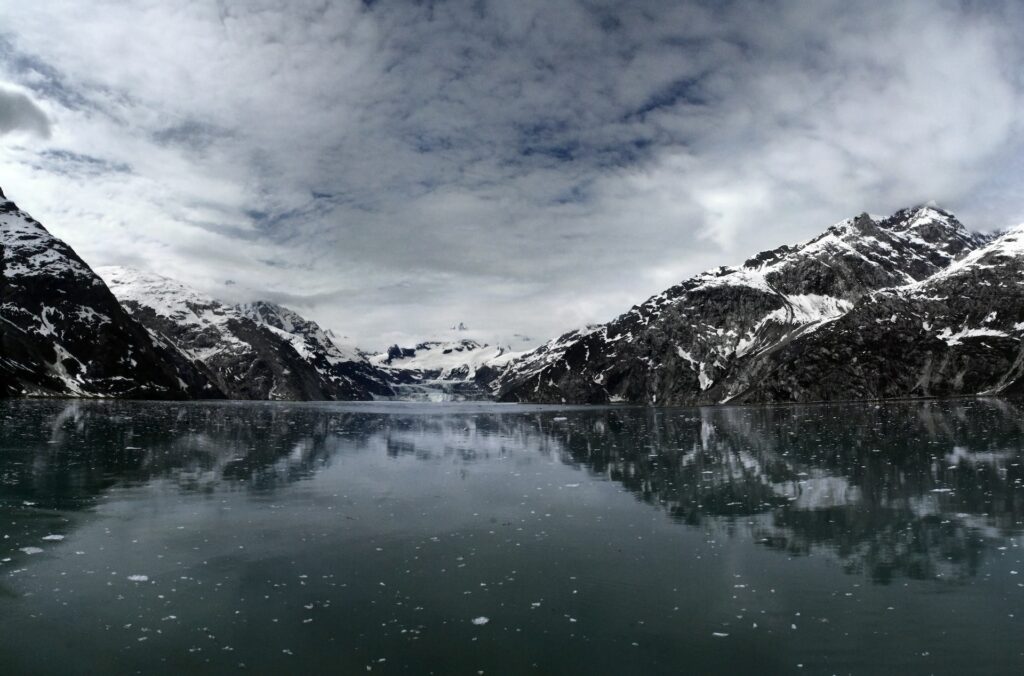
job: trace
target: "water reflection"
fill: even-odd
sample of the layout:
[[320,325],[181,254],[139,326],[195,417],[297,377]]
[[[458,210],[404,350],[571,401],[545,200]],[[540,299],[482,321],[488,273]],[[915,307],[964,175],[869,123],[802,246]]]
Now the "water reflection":
[[837,557],[844,569],[883,584],[898,578],[962,581],[976,575],[986,554],[1020,533],[1024,509],[1024,470],[1021,465],[1022,412],[1018,404],[994,399],[910,403],[759,408],[653,409],[632,408],[576,409],[471,406],[377,405],[152,404],[117,402],[0,402],[0,509],[38,537],[75,512],[90,509],[110,488],[161,482],[183,492],[249,491],[262,496],[307,479],[349,454],[371,453],[450,463],[464,471],[506,460],[554,459],[585,472],[591,480],[610,480],[682,525],[752,540],[788,555],[820,554]]

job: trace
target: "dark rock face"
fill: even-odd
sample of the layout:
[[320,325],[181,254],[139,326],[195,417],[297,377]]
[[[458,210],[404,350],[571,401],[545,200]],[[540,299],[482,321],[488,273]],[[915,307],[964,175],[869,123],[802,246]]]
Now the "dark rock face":
[[371,365],[364,356],[356,350],[339,347],[335,340],[317,324],[282,306],[264,301],[239,306],[242,314],[259,324],[269,328],[276,334],[288,340],[292,345],[316,371],[322,379],[332,384],[337,391],[335,398],[347,400],[360,400],[375,397],[395,396],[385,373]]
[[222,394],[190,359],[149,332],[126,313],[105,285],[66,243],[56,238],[12,202],[3,198],[0,202],[0,239],[3,262],[0,273],[0,392],[12,396],[50,396],[166,398],[218,397]]
[[[942,278],[942,273],[986,244],[988,238],[968,232],[951,214],[931,206],[902,210],[886,218],[859,217],[839,223],[809,242],[761,253],[738,267],[724,267],[701,274],[646,301],[608,324],[569,333],[510,363],[494,385],[498,398],[507,401],[601,403],[612,401],[669,404],[704,404],[731,401],[786,401],[883,396],[926,396],[980,391],[993,384],[977,368],[996,374],[1009,357],[1015,339],[1007,336],[1002,350],[964,355],[963,343],[949,346],[937,334],[957,321],[974,321],[970,301],[948,301],[965,296],[965,287],[982,282],[969,276]],[[903,373],[906,342],[922,338],[910,328],[927,296],[904,297],[904,290],[925,283],[942,286],[945,298],[930,301],[926,314],[932,318],[931,346],[945,345],[942,359],[933,351]],[[986,306],[999,307],[1004,317],[1017,314],[1009,287],[990,297]],[[860,379],[846,379],[844,369],[856,364]],[[926,371],[924,385],[914,386]],[[996,344],[992,333],[985,344]]]
[[[6,343],[6,333],[10,330],[6,322],[0,321],[0,398],[13,396],[20,392],[9,364],[5,358],[4,346]],[[4,245],[0,240],[0,298],[3,298],[5,289],[4,264],[5,266]],[[3,193],[0,189],[0,199],[3,199]]]
[[392,393],[384,377],[359,355],[345,353],[315,324],[284,308],[270,303],[257,303],[241,306],[229,305],[202,295],[174,280],[125,268],[100,268],[101,272],[124,306],[141,324],[201,364],[208,375],[229,398],[253,400],[367,400]]
[[752,365],[743,380],[734,384],[731,401],[802,401],[835,399],[949,396],[971,394],[1020,393],[1024,383],[1024,230],[1016,230],[1006,234],[921,283],[881,291],[864,298],[846,315]]

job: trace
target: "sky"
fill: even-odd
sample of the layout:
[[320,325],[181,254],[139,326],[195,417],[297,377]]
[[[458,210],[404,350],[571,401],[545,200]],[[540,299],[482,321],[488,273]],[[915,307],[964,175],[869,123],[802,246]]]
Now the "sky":
[[35,0],[0,2],[0,188],[93,265],[128,265],[172,277],[229,302],[264,298],[288,305],[368,350],[438,335],[460,321],[485,341],[532,344],[585,324],[608,321],[631,306],[703,269],[740,262],[757,251],[813,237],[832,223],[862,212],[887,213],[931,200],[955,212],[967,226],[984,231],[1024,222],[1024,41],[1024,9],[997,1],[856,2],[851,0],[670,2],[666,0],[337,1],[273,0]]

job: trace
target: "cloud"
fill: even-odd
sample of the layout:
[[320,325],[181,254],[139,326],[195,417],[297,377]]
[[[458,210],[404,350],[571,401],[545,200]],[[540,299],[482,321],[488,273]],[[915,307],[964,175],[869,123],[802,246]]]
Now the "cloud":
[[42,0],[0,8],[0,77],[28,91],[60,120],[46,149],[0,147],[5,189],[95,264],[132,261],[225,295],[277,297],[369,347],[426,334],[462,321],[494,338],[521,332],[543,338],[585,322],[602,321],[702,268],[744,260],[755,251],[812,236],[834,221],[862,211],[883,212],[933,198],[979,228],[1023,221],[1021,145],[1021,11],[1013,2],[665,2],[596,0],[434,3],[260,0],[252,3],[70,2]]
[[0,85],[0,136],[16,132],[25,132],[45,138],[49,138],[51,132],[50,127],[50,121],[45,112],[28,96],[21,92],[8,89]]

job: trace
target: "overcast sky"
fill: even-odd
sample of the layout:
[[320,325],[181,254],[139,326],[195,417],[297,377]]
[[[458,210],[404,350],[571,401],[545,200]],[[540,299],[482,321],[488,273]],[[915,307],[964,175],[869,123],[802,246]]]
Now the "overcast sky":
[[370,349],[428,336],[462,320],[481,337],[507,339],[518,332],[540,340],[589,322],[604,321],[690,274],[816,234],[837,220],[865,211],[880,213],[931,200],[955,211],[968,226],[983,230],[1024,221],[1024,154],[1021,147],[1024,14],[1010,2],[716,2],[525,0],[428,2],[259,0],[0,2],[0,187],[94,265],[126,264],[172,276],[227,299],[269,298],[286,304]]

